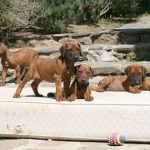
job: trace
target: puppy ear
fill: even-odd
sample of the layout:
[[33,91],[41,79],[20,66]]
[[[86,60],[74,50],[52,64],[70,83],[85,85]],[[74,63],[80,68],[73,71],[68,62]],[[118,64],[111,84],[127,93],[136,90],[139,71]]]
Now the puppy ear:
[[77,75],[77,72],[81,65],[80,63],[79,65],[75,66],[74,70],[74,74]]
[[129,66],[125,68],[125,71],[124,71],[127,76],[130,76],[131,74],[131,67]]
[[4,43],[0,42],[0,50],[3,54],[7,49],[7,47]]
[[144,79],[145,78],[147,73],[147,69],[143,66],[141,66],[142,71],[142,75]]
[[78,45],[80,50],[80,56],[83,57],[83,54],[81,50],[81,46],[79,42],[78,41]]
[[74,67],[74,73],[75,79],[77,77],[77,73],[79,68],[80,68],[81,65],[78,65]]
[[61,54],[61,55],[64,59],[66,49],[67,43],[64,43],[60,48],[59,50]]
[[91,75],[91,79],[94,75],[94,70],[90,67]]

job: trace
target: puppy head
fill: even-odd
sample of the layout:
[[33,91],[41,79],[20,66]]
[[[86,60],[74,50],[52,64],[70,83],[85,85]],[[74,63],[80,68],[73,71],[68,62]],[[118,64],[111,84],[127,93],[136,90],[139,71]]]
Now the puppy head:
[[93,71],[91,67],[88,65],[82,64],[78,66],[77,67],[76,74],[78,83],[85,85],[89,83],[89,77],[90,79],[93,75]]
[[134,86],[142,86],[143,80],[144,80],[146,76],[147,70],[144,66],[138,65],[132,65],[128,66],[125,70],[125,72],[131,81],[131,82],[133,85]]
[[4,43],[0,42],[0,55],[3,55],[7,49],[6,45]]
[[69,40],[63,44],[60,48],[60,50],[59,48],[62,57],[70,61],[75,62],[79,60],[80,56],[82,56],[81,50],[81,46],[80,46],[79,42],[78,42],[74,40]]

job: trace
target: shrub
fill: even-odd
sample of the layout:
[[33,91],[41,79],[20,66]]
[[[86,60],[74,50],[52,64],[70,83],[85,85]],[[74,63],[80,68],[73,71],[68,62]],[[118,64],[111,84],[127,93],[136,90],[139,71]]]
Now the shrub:
[[81,24],[88,23],[92,24],[98,22],[100,14],[101,12],[110,1],[112,2],[112,6],[110,10],[104,15],[101,16],[103,17],[107,17],[111,16],[120,17],[134,17],[142,14],[143,13],[149,13],[150,11],[149,6],[150,8],[150,0],[41,0],[5,0],[0,0],[0,26],[4,26],[8,28],[8,29],[19,28],[30,28],[30,27],[35,25],[43,28],[45,32],[55,33],[66,32],[66,28],[68,24]]

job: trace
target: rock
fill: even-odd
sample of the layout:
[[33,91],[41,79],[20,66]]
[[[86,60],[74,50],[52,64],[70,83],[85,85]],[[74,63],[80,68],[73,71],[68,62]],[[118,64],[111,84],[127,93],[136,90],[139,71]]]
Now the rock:
[[53,40],[44,40],[41,42],[45,45],[43,46],[60,46],[60,45],[57,41]]
[[103,50],[102,52],[101,50],[100,60],[104,62],[114,62],[119,60],[117,58],[113,56],[113,51],[109,52],[105,50]]
[[57,53],[53,53],[48,56],[50,57],[48,58],[53,59],[57,58],[61,55],[60,52],[55,52]]
[[48,40],[49,39],[42,40],[37,40],[33,39],[35,40],[30,40],[29,42],[29,46],[36,47],[43,47],[41,46],[46,47],[51,47],[49,46],[54,47],[56,46],[56,47],[60,45],[59,43],[54,40],[50,40],[52,39]]
[[33,40],[28,41],[28,45],[33,47],[37,45],[37,40],[33,39]]
[[27,44],[22,40],[17,40],[15,44],[13,46],[17,48],[21,48],[26,46]]
[[89,37],[85,37],[78,39],[79,42],[84,45],[91,45],[92,43],[92,39]]
[[66,37],[59,40],[60,45],[61,44],[62,44],[68,40],[73,39],[71,38]]
[[87,59],[88,61],[95,62],[114,62],[119,60],[114,56],[114,52],[116,55],[116,52],[112,51],[113,50],[108,51],[104,49],[102,50],[94,51],[90,50],[90,52],[88,48],[87,48],[83,50],[83,54]]
[[134,44],[140,42],[140,38],[139,34],[131,34],[133,35],[129,34],[120,34],[119,37],[119,43],[124,44]]
[[38,53],[40,55],[50,55],[51,54],[59,51],[60,46],[51,46],[49,47],[36,47],[35,49]]
[[101,36],[94,41],[93,42],[93,43],[97,43],[108,44],[118,44],[118,35],[114,34],[102,34]]
[[141,42],[150,42],[150,34],[143,34],[141,37]]
[[59,41],[61,39],[67,38],[71,37],[71,34],[53,34],[52,36],[54,40]]

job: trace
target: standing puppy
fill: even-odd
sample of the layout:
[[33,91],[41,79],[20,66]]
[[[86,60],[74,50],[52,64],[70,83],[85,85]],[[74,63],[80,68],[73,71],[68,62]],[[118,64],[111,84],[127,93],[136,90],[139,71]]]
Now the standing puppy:
[[110,76],[103,79],[98,83],[98,87],[92,86],[91,89],[98,92],[111,91],[127,91],[131,93],[140,93],[142,89],[143,90],[150,90],[150,84],[146,79],[146,73],[147,71],[145,67],[140,65],[129,65],[125,70],[126,75],[122,76]]
[[7,72],[8,68],[11,69],[15,69],[16,71],[16,76],[17,80],[16,83],[19,83],[20,81],[20,71],[21,67],[27,67],[31,64],[34,59],[38,57],[38,55],[36,51],[29,48],[23,49],[19,51],[15,52],[11,52],[4,43],[0,42],[0,52],[2,68],[2,79],[1,86],[5,85],[6,77]]
[[80,64],[77,68],[76,73],[76,78],[73,82],[70,88],[71,90],[71,94],[69,98],[68,96],[68,100],[69,100],[72,101],[70,100],[81,99],[86,99],[84,100],[89,101],[93,100],[93,97],[91,95],[91,91],[89,87],[89,78],[92,77],[93,72],[90,66],[83,64],[81,66]]
[[[71,76],[73,76],[74,70],[74,63],[79,60],[79,58],[81,55],[81,51],[80,44],[76,41],[72,40],[68,40],[68,41],[64,43],[60,49],[61,55],[60,57],[52,60],[50,59],[39,58],[32,63],[31,67],[29,67],[28,71],[25,76],[23,80],[18,87],[13,97],[16,98],[20,97],[20,94],[23,88],[27,82],[33,79],[34,80],[31,85],[32,88],[35,95],[38,96],[42,96],[38,91],[38,86],[40,83],[40,82],[44,80],[48,82],[54,82],[56,87],[56,90],[55,97],[57,101],[61,101],[65,98],[67,98],[70,94],[69,85],[70,87]],[[64,85],[64,92],[62,92],[61,82],[63,81]],[[50,95],[48,92],[48,96]]]

